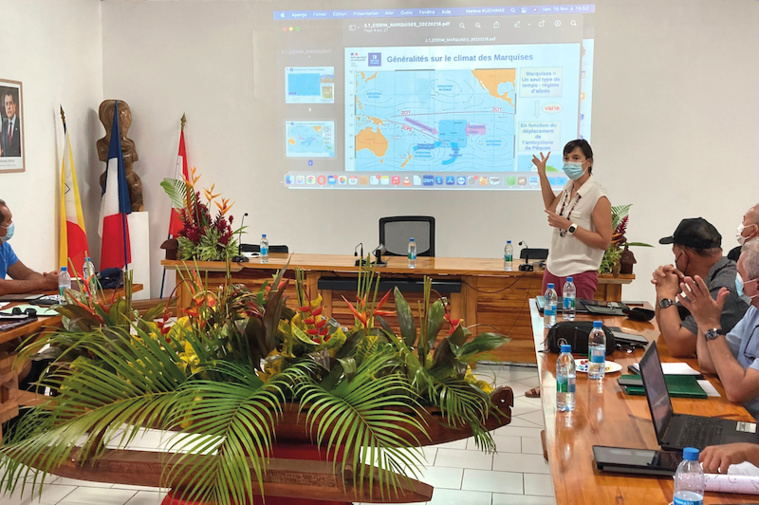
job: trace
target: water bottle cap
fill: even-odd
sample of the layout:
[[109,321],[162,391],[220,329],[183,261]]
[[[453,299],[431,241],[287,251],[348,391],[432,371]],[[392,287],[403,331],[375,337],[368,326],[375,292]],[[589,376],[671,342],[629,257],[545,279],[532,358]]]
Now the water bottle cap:
[[593,324],[593,328],[602,328],[602,321],[594,321]]
[[547,286],[548,289],[554,289],[555,286],[554,283],[548,283]]
[[683,458],[684,460],[693,461],[697,461],[699,457],[699,449],[691,447],[688,447],[683,450]]
[[266,238],[268,236],[265,234],[266,233],[262,234],[262,238]]
[[85,261],[91,261],[91,259],[88,255],[85,259]]
[[507,240],[507,244],[511,244],[511,240]]
[[561,347],[561,353],[571,353],[571,345],[567,344],[562,344]]
[[410,240],[410,242],[414,242],[415,241],[413,237],[411,237]]
[[62,266],[61,269],[62,272],[67,271],[67,267],[66,266]]
[[567,277],[567,281],[565,281],[569,283],[573,282],[573,278],[574,277],[571,276]]

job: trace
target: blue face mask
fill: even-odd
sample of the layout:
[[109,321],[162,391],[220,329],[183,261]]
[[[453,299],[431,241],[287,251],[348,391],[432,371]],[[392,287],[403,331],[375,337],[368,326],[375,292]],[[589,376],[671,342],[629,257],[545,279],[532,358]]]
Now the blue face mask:
[[12,237],[13,236],[15,227],[14,228],[14,223],[11,223],[7,228],[6,235],[2,237],[0,237],[0,241],[4,242],[8,242]]
[[564,162],[563,167],[564,172],[570,180],[576,180],[580,178],[584,175],[583,163],[575,162]]
[[[753,295],[754,296],[749,296],[744,293],[744,282],[740,274],[738,272],[736,275],[735,284],[736,288],[736,292],[741,299],[748,304],[751,304],[751,300],[757,296],[757,294]],[[750,283],[758,281],[755,279],[748,282]]]

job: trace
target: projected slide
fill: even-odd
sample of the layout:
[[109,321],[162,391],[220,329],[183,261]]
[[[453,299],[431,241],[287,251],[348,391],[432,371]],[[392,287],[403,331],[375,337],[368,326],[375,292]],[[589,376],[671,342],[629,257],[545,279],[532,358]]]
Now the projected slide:
[[284,185],[294,189],[339,189],[540,190],[539,180],[531,157],[540,152],[553,152],[547,169],[550,186],[560,189],[568,180],[560,168],[563,144],[578,137],[590,139],[595,21],[593,4],[565,4],[479,7],[457,0],[442,6],[408,7],[406,2],[387,0],[387,7],[358,9],[349,0],[331,0],[319,3],[322,10],[313,10],[313,0],[291,0],[286,11],[273,10],[267,38],[266,28],[256,27],[260,54],[276,54],[277,71],[269,72],[270,59],[258,65],[257,94],[280,97],[272,120],[282,128],[280,151]]
[[328,121],[289,121],[287,125],[286,138],[287,136],[287,157],[333,157],[335,152],[334,141],[334,122]]

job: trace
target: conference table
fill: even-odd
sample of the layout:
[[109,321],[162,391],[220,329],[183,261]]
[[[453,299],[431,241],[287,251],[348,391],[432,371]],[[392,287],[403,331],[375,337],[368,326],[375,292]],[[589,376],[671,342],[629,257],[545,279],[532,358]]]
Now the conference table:
[[[464,324],[475,333],[494,331],[510,337],[511,341],[492,353],[492,359],[505,362],[535,363],[528,300],[541,294],[543,272],[537,266],[534,271],[524,272],[518,269],[520,263],[515,261],[512,271],[505,271],[502,259],[480,258],[418,257],[416,269],[409,269],[405,257],[392,256],[385,258],[388,265],[375,268],[381,277],[380,296],[397,286],[414,311],[423,297],[422,280],[425,275],[432,278],[433,297],[442,296],[448,299],[452,317],[463,318]],[[182,281],[187,268],[197,268],[210,287],[224,282],[228,270],[232,282],[244,284],[254,289],[258,288],[281,268],[288,266],[285,277],[293,279],[296,266],[304,272],[305,283],[313,299],[322,294],[325,313],[345,325],[353,324],[353,316],[343,298],[355,304],[356,282],[359,267],[355,266],[356,257],[349,255],[307,254],[271,254],[268,263],[262,263],[258,257],[244,263],[162,261],[165,269],[176,270],[178,307],[188,307],[191,296],[187,284]],[[622,286],[632,282],[636,276],[631,274],[619,276],[601,275],[596,299],[604,300],[620,300]],[[394,328],[397,322],[390,316],[389,322]]]
[[[673,479],[606,473],[596,471],[592,449],[593,445],[599,445],[636,448],[659,449],[645,396],[627,396],[617,382],[617,377],[627,372],[627,366],[640,361],[644,351],[639,349],[630,354],[618,350],[606,359],[622,364],[622,371],[605,375],[603,380],[588,380],[587,374],[577,372],[575,412],[556,412],[556,385],[555,372],[558,355],[542,351],[547,331],[535,300],[530,300],[532,328],[542,394],[541,399],[545,421],[545,433],[544,442],[553,479],[557,505],[602,504],[669,504],[673,495]],[[702,399],[672,398],[674,411],[679,413],[755,422],[745,409],[726,400],[724,389],[716,377],[706,375],[722,397]],[[644,335],[649,341],[656,341],[663,362],[685,362],[698,370],[697,360],[672,357],[654,322],[635,322],[623,317],[600,317],[606,326],[619,326],[625,332]],[[704,504],[759,503],[759,496],[735,494],[718,494],[706,492]],[[578,313],[577,319],[592,319]]]

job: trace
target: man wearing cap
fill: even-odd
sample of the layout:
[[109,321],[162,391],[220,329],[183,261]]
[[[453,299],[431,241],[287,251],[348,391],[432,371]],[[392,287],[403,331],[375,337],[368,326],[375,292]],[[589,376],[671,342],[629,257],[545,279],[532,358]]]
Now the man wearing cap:
[[759,237],[759,203],[748,210],[744,215],[741,224],[737,227],[736,234],[736,239],[739,245],[730,251],[727,256],[728,258],[737,262],[741,252],[741,247],[746,243],[758,237]]
[[721,318],[721,327],[728,331],[742,318],[748,308],[747,304],[737,295],[735,289],[736,263],[723,256],[721,246],[721,236],[713,225],[701,217],[683,219],[677,227],[673,235],[660,239],[660,244],[672,244],[672,249],[675,259],[674,265],[665,265],[657,268],[653,275],[652,282],[656,287],[656,319],[662,335],[670,351],[673,356],[691,356],[696,353],[698,324],[693,316],[677,302],[676,298],[680,292],[680,284],[686,276],[701,276],[714,300],[722,288],[726,288],[727,292]]

